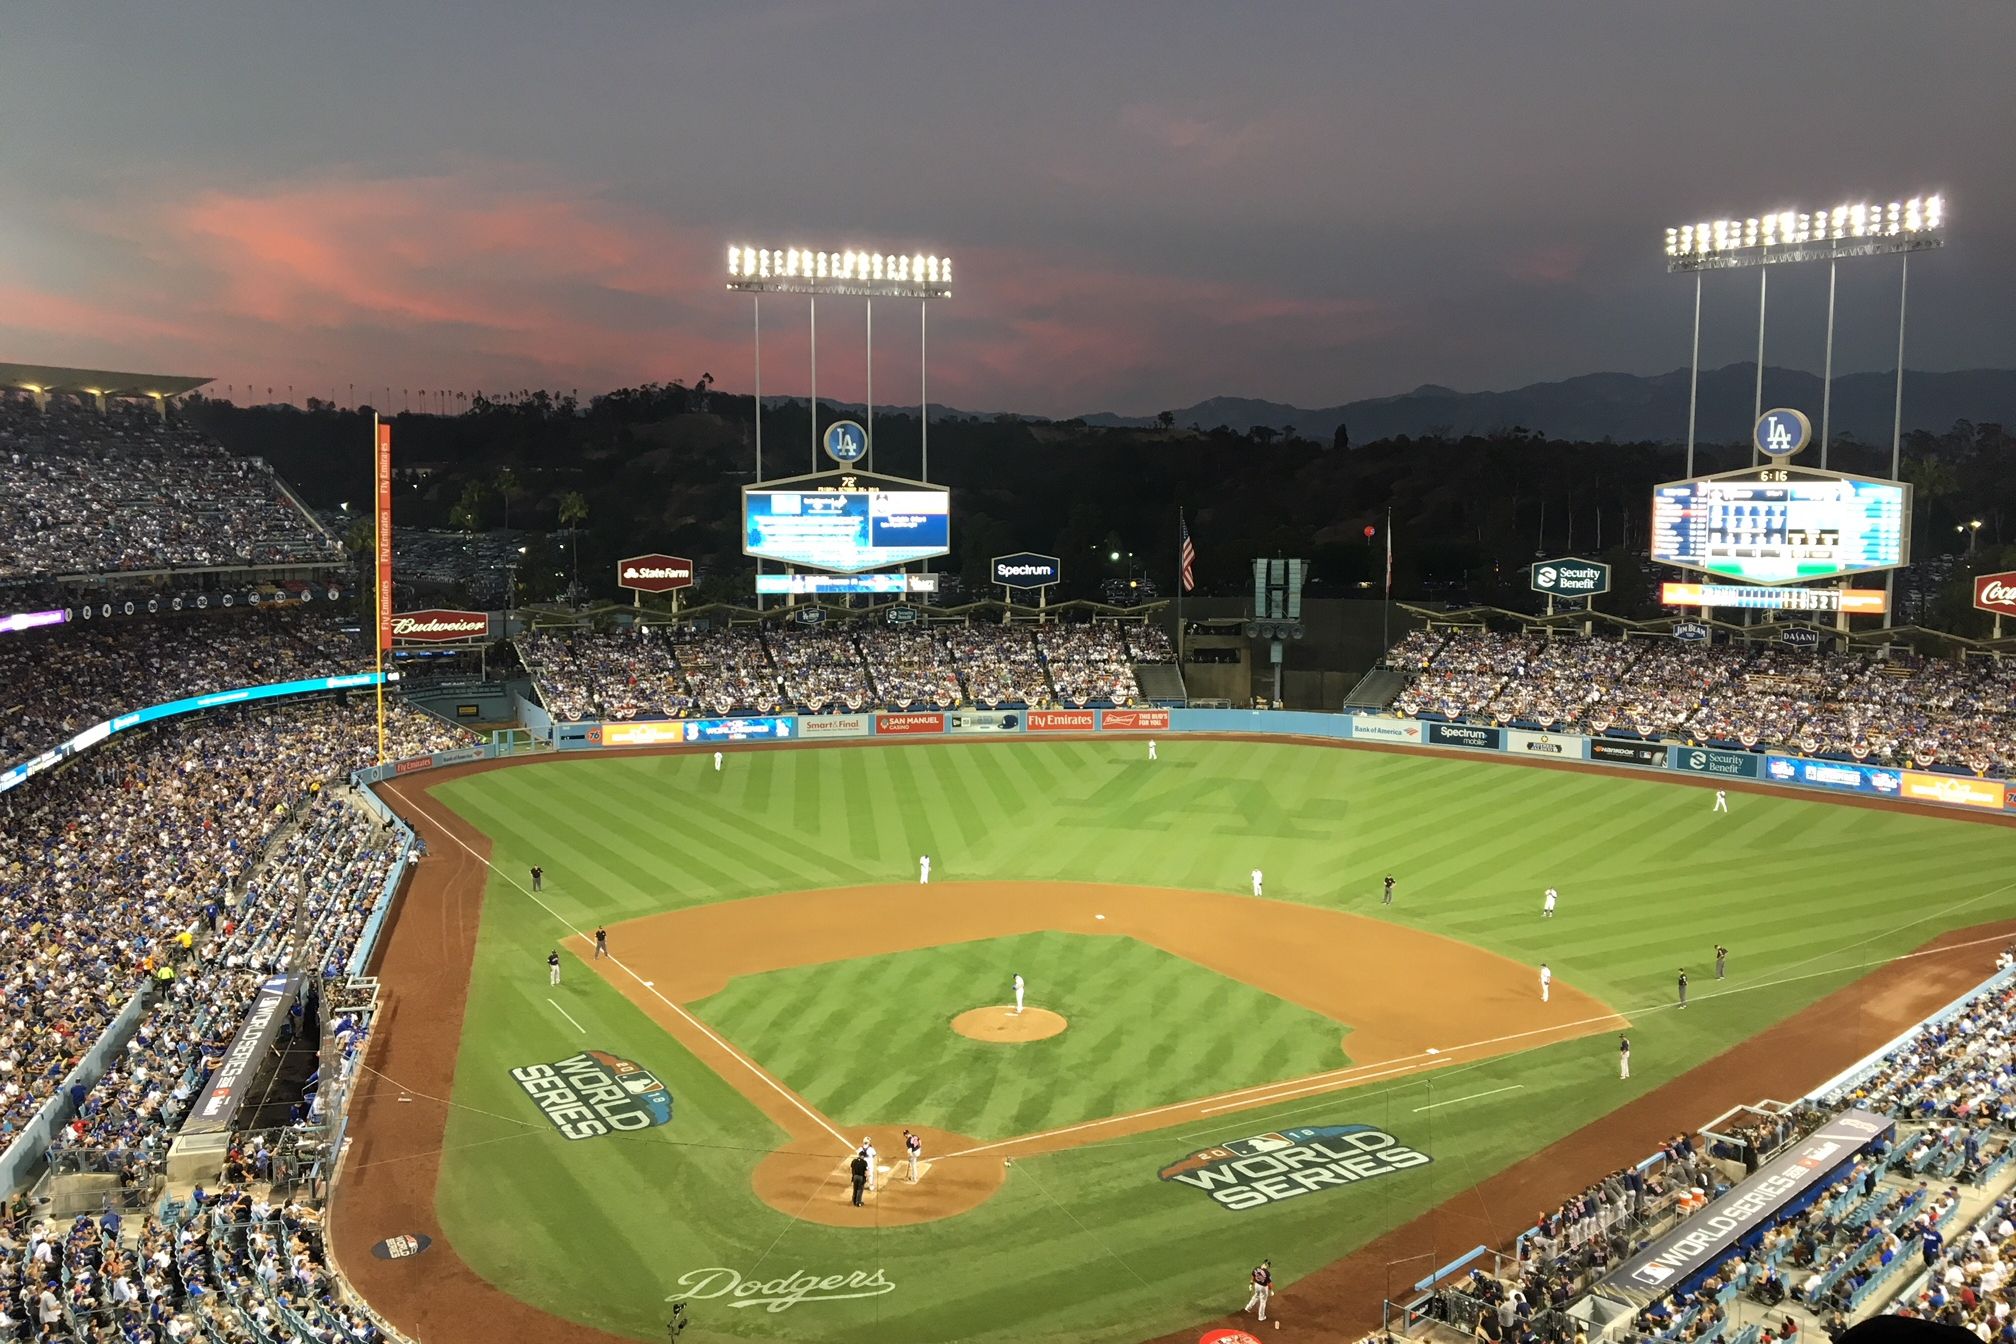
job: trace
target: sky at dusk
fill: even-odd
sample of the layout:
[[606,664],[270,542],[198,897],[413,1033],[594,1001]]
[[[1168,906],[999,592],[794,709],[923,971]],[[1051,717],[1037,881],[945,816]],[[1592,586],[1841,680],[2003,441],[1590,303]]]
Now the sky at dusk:
[[[604,388],[713,373],[724,389],[749,387],[751,299],[722,290],[726,243],[939,252],[956,258],[957,292],[931,311],[931,400],[977,410],[1149,413],[1219,394],[1320,406],[1434,382],[1481,390],[1608,369],[1650,374],[1685,365],[1694,285],[1664,272],[1663,227],[1692,219],[1944,192],[1951,242],[1911,267],[1909,365],[1928,370],[2016,365],[2015,5],[2003,0],[1706,0],[1661,6],[1605,0],[1338,0],[1247,3],[568,0],[355,0],[318,4],[9,0],[0,49],[0,359],[191,374],[345,400],[367,388]],[[1838,370],[1893,367],[1898,265],[1888,258],[1841,266]],[[1774,269],[1769,361],[1819,368],[1825,268]],[[1756,272],[1709,276],[1703,363],[1748,359],[1755,345]],[[820,393],[858,400],[864,391],[860,301],[820,305]],[[916,400],[916,304],[876,306],[877,402]],[[765,300],[764,392],[806,390],[805,301]]]

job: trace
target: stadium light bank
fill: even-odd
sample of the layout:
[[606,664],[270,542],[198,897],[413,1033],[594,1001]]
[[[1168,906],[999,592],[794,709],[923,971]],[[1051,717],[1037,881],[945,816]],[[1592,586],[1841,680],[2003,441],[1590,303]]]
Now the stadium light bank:
[[[1909,257],[1911,253],[1944,247],[1946,236],[1946,206],[1942,195],[1931,194],[1886,203],[1852,202],[1817,210],[1778,210],[1751,217],[1712,219],[1665,229],[1665,250],[1669,273],[1693,273],[1696,281],[1686,444],[1686,474],[1694,475],[1703,273],[1712,270],[1759,268],[1758,328],[1752,424],[1762,419],[1768,267],[1784,263],[1824,261],[1828,264],[1828,296],[1819,439],[1821,469],[1827,469],[1831,438],[1831,378],[1836,306],[1836,266],[1841,259],[1898,254],[1900,271],[1891,479],[1897,479],[1901,468],[1901,425]],[[1894,572],[1886,582],[1894,592]],[[1753,448],[1752,466],[1760,460]]]

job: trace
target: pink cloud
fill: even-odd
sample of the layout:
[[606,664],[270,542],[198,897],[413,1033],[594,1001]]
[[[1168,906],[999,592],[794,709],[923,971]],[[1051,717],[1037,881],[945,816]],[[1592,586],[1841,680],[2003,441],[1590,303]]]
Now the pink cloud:
[[1566,284],[1578,279],[1589,254],[1587,246],[1576,243],[1563,243],[1530,249],[1513,255],[1507,263],[1507,273],[1512,279],[1535,284]]
[[1125,105],[1120,114],[1121,126],[1165,150],[1196,161],[1207,167],[1220,167],[1271,142],[1278,127],[1269,119],[1230,120],[1200,116],[1195,113],[1148,102]]

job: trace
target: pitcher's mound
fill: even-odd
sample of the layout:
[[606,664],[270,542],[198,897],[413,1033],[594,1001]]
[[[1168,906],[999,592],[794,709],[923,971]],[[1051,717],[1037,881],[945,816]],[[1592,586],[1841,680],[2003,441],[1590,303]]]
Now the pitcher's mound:
[[992,1043],[1023,1043],[1049,1038],[1065,1031],[1069,1022],[1061,1014],[1030,1006],[1018,1014],[1012,1006],[991,1006],[967,1011],[954,1018],[951,1024],[954,1031],[969,1038]]

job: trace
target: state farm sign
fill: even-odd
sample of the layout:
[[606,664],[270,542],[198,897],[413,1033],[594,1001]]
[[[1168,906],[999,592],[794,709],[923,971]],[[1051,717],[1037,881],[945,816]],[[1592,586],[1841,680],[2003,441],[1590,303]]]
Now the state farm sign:
[[1974,582],[1974,604],[1977,608],[2003,615],[2016,616],[2016,570],[1993,574],[1977,576]]
[[488,615],[480,612],[431,609],[395,615],[392,620],[392,635],[396,641],[422,643],[478,640],[488,637],[490,623]]
[[618,587],[649,592],[664,592],[691,586],[693,582],[693,565],[689,559],[661,554],[647,554],[628,558],[618,562]]

